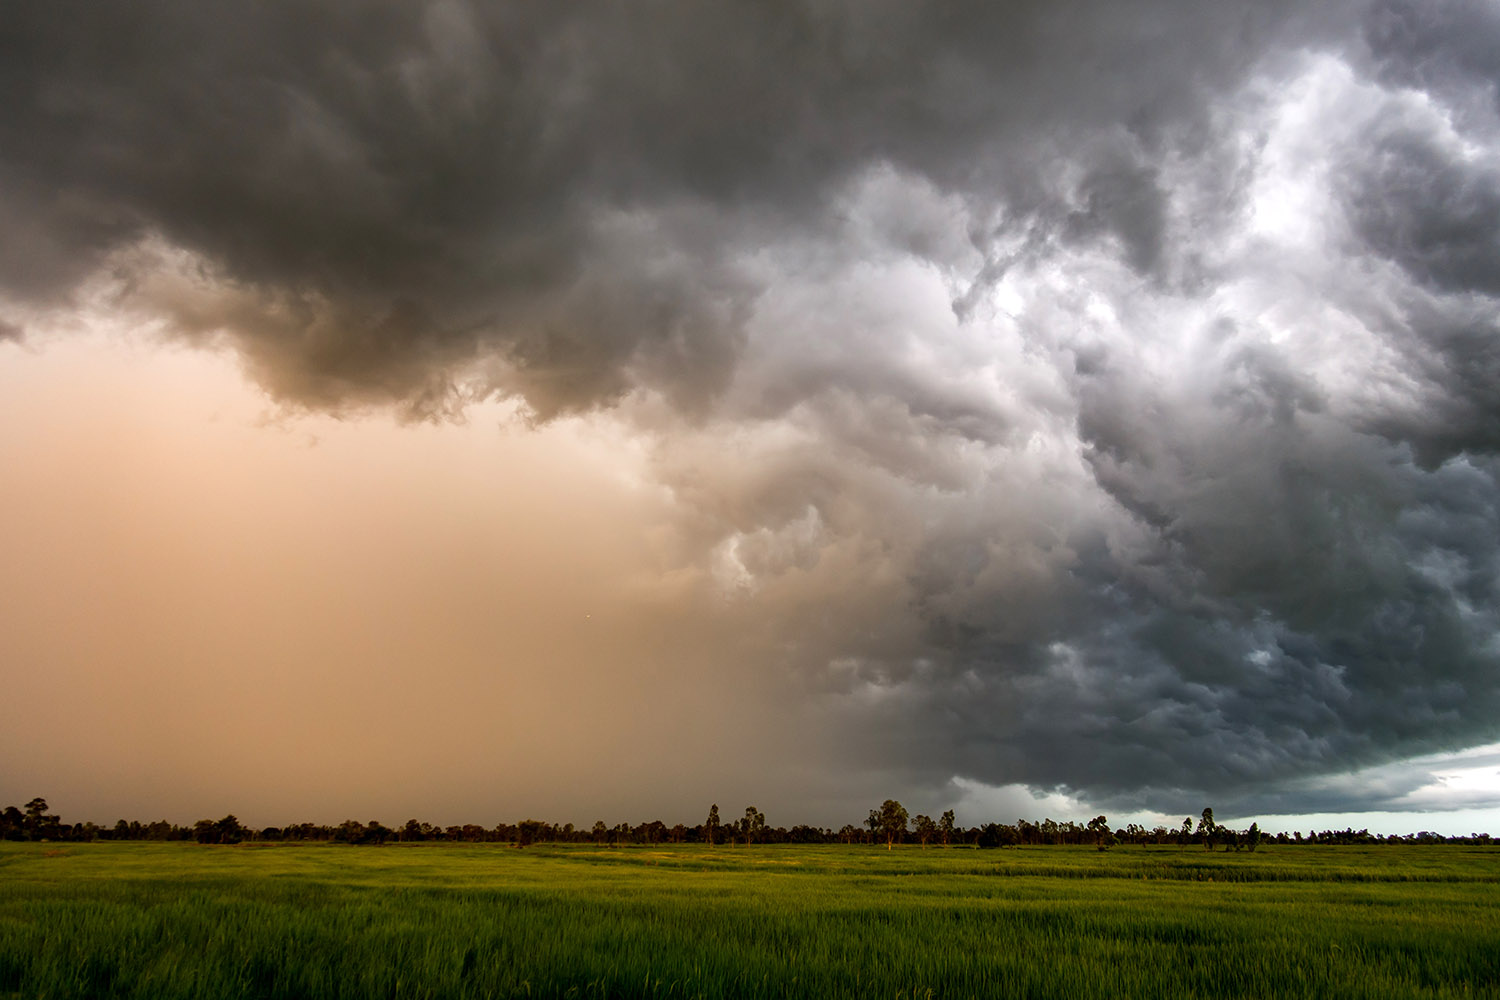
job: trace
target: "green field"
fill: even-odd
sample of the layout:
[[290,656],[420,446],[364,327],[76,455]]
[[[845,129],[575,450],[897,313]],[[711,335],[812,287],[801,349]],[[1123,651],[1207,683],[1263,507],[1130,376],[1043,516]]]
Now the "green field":
[[790,846],[625,848],[398,845],[379,847],[102,843],[66,845],[0,843],[0,996],[51,998],[600,997],[1309,997],[1500,996],[1500,849],[1453,847],[1274,847],[1240,855],[1173,848],[1027,848],[1000,850]]

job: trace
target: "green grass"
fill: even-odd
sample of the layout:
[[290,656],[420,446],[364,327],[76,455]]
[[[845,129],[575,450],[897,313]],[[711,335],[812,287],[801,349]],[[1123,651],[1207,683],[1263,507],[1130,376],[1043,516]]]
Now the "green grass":
[[103,844],[0,844],[0,996],[61,998],[668,997],[1349,997],[1500,997],[1500,849],[1463,847],[1265,848],[1251,856],[1165,848],[1004,850],[829,847],[512,848],[452,845],[366,847]]

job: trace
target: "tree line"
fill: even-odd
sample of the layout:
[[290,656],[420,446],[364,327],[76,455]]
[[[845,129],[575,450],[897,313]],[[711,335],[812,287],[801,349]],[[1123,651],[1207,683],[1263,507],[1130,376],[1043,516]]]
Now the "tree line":
[[367,845],[420,842],[502,843],[522,847],[540,843],[612,845],[699,844],[734,847],[768,844],[847,844],[851,845],[991,848],[1055,845],[1088,845],[1104,851],[1120,845],[1196,847],[1209,850],[1255,850],[1263,844],[1444,844],[1487,845],[1495,843],[1487,832],[1451,837],[1427,831],[1404,835],[1381,835],[1354,829],[1265,834],[1255,822],[1242,831],[1214,822],[1212,809],[1204,809],[1196,825],[1190,816],[1178,827],[1129,825],[1114,829],[1102,814],[1085,823],[1049,819],[961,826],[951,809],[934,818],[921,814],[912,817],[897,800],[886,800],[859,825],[847,824],[837,830],[809,825],[769,826],[763,813],[751,805],[741,816],[723,818],[716,803],[700,825],[660,822],[606,824],[602,819],[587,828],[528,819],[513,824],[436,826],[413,818],[395,828],[376,821],[347,820],[337,825],[306,823],[258,828],[243,825],[233,814],[183,827],[164,820],[146,823],[121,819],[108,828],[91,822],[68,824],[49,811],[47,800],[37,797],[20,807],[12,805],[0,810],[0,839],[14,841],[194,841],[204,844],[233,844],[245,842],[326,842]]

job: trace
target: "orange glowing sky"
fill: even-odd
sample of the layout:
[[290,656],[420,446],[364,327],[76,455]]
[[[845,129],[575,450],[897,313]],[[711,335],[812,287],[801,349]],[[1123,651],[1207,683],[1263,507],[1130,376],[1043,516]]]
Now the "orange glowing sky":
[[735,658],[703,624],[714,610],[681,606],[662,577],[667,497],[643,481],[629,440],[582,420],[528,430],[503,406],[477,406],[463,424],[398,424],[387,416],[341,419],[279,412],[221,356],[97,335],[0,349],[0,552],[0,662],[6,666],[0,794],[85,804],[89,815],[197,815],[236,810],[270,824],[302,816],[421,814],[452,823],[521,812],[587,818],[593,813],[698,811],[699,799],[766,797],[815,739],[791,713],[769,710],[765,677],[718,666]]
[[685,821],[754,803],[772,824],[856,822],[887,796],[969,824],[1027,816],[1251,819],[1462,832],[1500,824],[1500,171],[1500,114],[1488,52],[1500,50],[1500,12],[1466,0],[1201,5],[1183,0],[610,5],[463,0],[139,3],[14,6],[0,44],[0,579],[0,805],[43,795],[68,822],[238,815],[247,822]]

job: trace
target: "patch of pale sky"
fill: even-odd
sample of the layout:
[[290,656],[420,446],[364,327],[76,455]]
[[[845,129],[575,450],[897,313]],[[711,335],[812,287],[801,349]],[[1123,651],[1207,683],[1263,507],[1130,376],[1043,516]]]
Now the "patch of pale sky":
[[[1263,830],[1274,833],[1348,828],[1369,830],[1373,833],[1402,835],[1427,830],[1453,837],[1482,831],[1500,835],[1500,743],[1457,752],[1421,756],[1324,780],[1324,784],[1366,785],[1392,775],[1421,774],[1426,782],[1382,808],[1342,812],[1241,813],[1216,807],[1209,796],[1202,805],[1215,809],[1216,821],[1241,827],[1257,821]],[[993,786],[958,776],[951,781],[955,808],[962,822],[972,825],[988,822],[1012,823],[1019,818],[1082,819],[1105,813],[1116,828],[1135,822],[1149,829],[1161,824],[1175,830],[1184,817],[1148,810],[1114,810],[1089,803],[1086,798],[1055,792],[1036,792],[1020,784]]]

